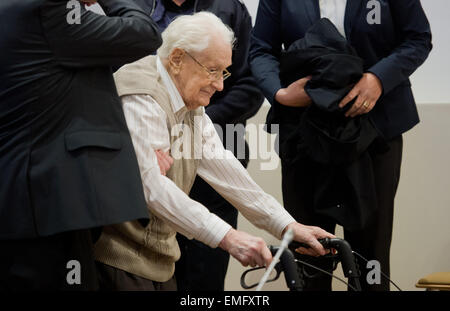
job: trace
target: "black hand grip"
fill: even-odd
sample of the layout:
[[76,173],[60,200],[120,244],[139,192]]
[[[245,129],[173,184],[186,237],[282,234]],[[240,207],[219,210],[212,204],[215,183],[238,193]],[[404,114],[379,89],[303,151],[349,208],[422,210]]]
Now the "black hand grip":
[[[361,290],[360,284],[359,282],[360,272],[356,264],[350,244],[346,241],[342,239],[336,238],[326,238],[317,240],[322,244],[324,248],[329,249],[334,248],[337,252],[340,260],[342,264],[342,268],[345,276],[352,279],[355,286],[357,290]],[[310,248],[310,246],[303,243],[295,242],[295,241],[290,244],[291,247],[295,248],[301,247]]]
[[343,272],[346,277],[360,277],[359,269],[357,269],[355,260],[350,244],[346,240],[334,238],[335,239],[329,239],[329,247],[336,249],[338,253],[342,263]]

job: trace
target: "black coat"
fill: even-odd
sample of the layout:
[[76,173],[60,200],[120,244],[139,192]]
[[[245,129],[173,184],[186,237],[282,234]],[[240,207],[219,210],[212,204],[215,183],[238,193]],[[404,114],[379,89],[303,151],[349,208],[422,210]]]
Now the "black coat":
[[95,227],[148,217],[138,165],[110,68],[134,61],[151,53],[162,43],[156,27],[149,17],[128,0],[99,1],[109,18],[81,9],[81,24],[69,24],[66,19],[71,9],[66,8],[68,0],[22,0],[20,1],[0,1],[0,44],[2,51],[0,68],[0,239],[29,238],[49,235],[65,231]]
[[[302,144],[295,154],[279,154],[284,159],[299,156],[306,156],[319,163],[328,164],[341,164],[350,163],[359,158],[376,137],[381,136],[366,115],[350,118],[344,116],[345,111],[349,109],[353,103],[348,104],[344,109],[339,108],[339,103],[352,88],[361,78],[363,74],[363,61],[336,28],[327,18],[318,21],[306,32],[305,37],[294,42],[287,51],[282,53],[280,60],[280,78],[283,85],[288,85],[301,78],[311,76],[305,87],[305,91],[312,100],[312,105],[305,109],[298,109],[289,115],[290,122],[284,124],[293,128],[288,131],[283,131],[281,140],[285,140],[291,136],[296,136],[295,140],[301,140]],[[274,106],[275,111],[279,106]]]
[[296,115],[291,114],[291,122],[285,123],[283,130],[280,134],[280,156],[286,164],[298,161],[306,161],[315,167],[314,176],[308,176],[314,188],[313,206],[317,213],[328,216],[349,230],[362,229],[376,208],[377,198],[371,161],[368,148],[378,148],[381,152],[383,139],[367,115],[358,116],[354,118],[345,117],[344,113],[351,107],[352,102],[344,109],[339,108],[339,103],[359,80],[363,74],[363,61],[331,22],[325,18],[318,21],[306,32],[305,37],[294,42],[287,52],[282,53],[280,61],[280,79],[285,86],[305,76],[312,76],[311,80],[306,84],[305,89],[312,101],[312,105],[304,109],[298,109]]

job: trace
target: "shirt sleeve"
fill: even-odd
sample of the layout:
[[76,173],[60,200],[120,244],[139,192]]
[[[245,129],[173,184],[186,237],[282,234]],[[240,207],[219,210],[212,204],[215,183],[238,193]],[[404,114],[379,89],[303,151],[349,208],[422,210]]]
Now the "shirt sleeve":
[[388,93],[400,84],[409,78],[416,69],[425,62],[432,48],[432,36],[429,22],[419,0],[398,0],[389,2],[395,24],[395,30],[401,39],[397,47],[387,56],[383,58],[367,70],[376,75],[382,83],[384,95]]
[[167,150],[171,147],[169,133],[166,123],[166,116],[164,112],[151,96],[145,95],[132,95],[122,97],[122,103],[125,116],[132,139],[140,170],[147,205],[151,213],[164,220],[175,230],[190,239],[194,238],[212,247],[216,247],[232,227],[214,214],[209,212],[203,205],[191,199],[168,178],[160,174],[160,170],[154,150]]
[[281,206],[275,198],[262,190],[252,179],[247,171],[231,152],[225,149],[218,135],[210,118],[205,114],[203,120],[203,148],[202,155],[197,173],[203,179],[235,207],[252,223],[256,226],[269,232],[279,239],[281,238],[282,232],[288,224],[295,222],[294,218]]

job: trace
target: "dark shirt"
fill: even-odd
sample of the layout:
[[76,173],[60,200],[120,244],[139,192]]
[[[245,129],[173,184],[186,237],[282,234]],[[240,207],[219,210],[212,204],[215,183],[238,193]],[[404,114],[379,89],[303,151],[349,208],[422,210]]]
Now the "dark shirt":
[[171,0],[156,0],[156,5],[152,17],[155,22],[158,26],[161,32],[165,30],[170,23],[177,17],[180,15],[188,15],[194,13],[194,8],[195,0],[186,0],[180,7]]

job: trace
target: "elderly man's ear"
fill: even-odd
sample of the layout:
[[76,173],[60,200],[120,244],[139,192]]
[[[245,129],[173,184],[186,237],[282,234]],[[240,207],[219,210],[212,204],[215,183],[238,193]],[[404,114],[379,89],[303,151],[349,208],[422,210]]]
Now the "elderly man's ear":
[[175,48],[171,53],[169,56],[169,65],[171,69],[171,70],[174,74],[178,74],[180,72],[182,64],[182,58],[183,58],[185,54],[184,50],[183,50],[179,48]]

